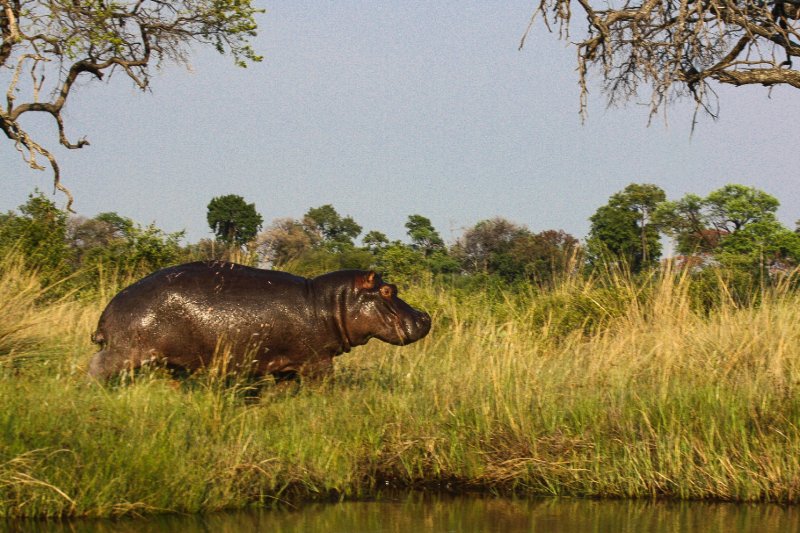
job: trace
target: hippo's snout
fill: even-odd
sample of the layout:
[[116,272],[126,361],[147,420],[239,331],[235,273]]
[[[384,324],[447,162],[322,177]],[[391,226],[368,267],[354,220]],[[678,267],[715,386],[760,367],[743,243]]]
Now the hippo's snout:
[[412,343],[425,337],[430,332],[432,320],[428,313],[421,311],[415,311],[412,316],[412,320],[407,324],[406,330],[407,338],[403,344],[407,344]]
[[431,326],[432,320],[431,322],[431,317],[428,313],[424,312],[420,312],[420,316],[418,320],[418,323],[422,332],[420,338],[424,337],[429,333]]

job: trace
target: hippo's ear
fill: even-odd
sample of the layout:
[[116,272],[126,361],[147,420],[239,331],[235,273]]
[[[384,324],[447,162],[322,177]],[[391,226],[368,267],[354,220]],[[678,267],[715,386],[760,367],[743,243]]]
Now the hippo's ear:
[[373,289],[375,286],[376,273],[374,271],[370,271],[364,275],[358,275],[356,279],[356,287],[362,289]]

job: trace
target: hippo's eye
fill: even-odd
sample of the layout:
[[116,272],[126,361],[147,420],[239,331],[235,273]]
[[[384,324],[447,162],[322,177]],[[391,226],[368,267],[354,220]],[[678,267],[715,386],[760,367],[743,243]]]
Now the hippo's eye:
[[387,298],[387,299],[392,297],[394,290],[393,292],[393,287],[390,285],[382,285],[379,290],[382,297]]

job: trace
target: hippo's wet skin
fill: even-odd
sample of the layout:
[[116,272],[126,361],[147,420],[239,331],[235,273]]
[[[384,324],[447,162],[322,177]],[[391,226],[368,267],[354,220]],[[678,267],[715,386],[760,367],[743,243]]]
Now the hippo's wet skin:
[[431,319],[427,313],[414,309],[398,297],[396,286],[384,283],[374,272],[350,270],[333,272],[311,279],[224,262],[196,262],[160,270],[124,289],[113,298],[102,314],[92,340],[102,348],[90,361],[89,374],[98,379],[106,379],[125,369],[135,369],[147,362],[155,361],[192,371],[211,364],[215,354],[224,351],[232,356],[227,368],[244,370],[260,375],[272,374],[278,379],[297,376],[319,376],[331,371],[333,357],[375,338],[396,345],[409,344],[424,337],[430,331]]

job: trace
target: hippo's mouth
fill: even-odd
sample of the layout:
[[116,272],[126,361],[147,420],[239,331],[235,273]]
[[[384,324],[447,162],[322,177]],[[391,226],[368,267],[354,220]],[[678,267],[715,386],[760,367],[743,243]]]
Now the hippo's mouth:
[[396,345],[406,345],[417,341],[423,338],[429,333],[431,326],[431,321],[430,316],[426,313],[419,313],[419,315],[409,320],[398,321],[395,328],[400,340]]

